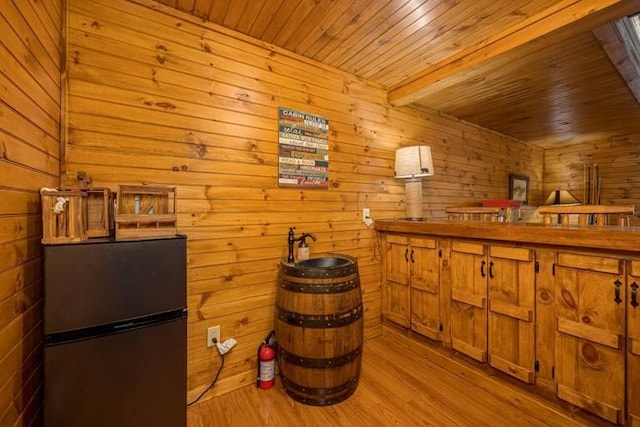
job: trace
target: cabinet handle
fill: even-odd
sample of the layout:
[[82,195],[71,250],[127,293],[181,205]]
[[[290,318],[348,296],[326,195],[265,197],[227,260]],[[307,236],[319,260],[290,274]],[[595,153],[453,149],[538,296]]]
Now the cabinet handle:
[[490,261],[489,266],[489,276],[492,280],[495,277],[493,272],[494,262],[492,261]]
[[484,269],[486,262],[483,260],[481,263],[480,271],[481,273],[481,277],[483,278],[487,277],[486,276]]
[[411,253],[411,257],[410,255],[411,261],[412,264],[415,263],[414,256],[414,251],[412,248]]
[[638,302],[638,291],[639,285],[634,281],[631,285],[631,305],[634,309],[640,305]]
[[407,262],[409,261],[408,256],[408,247],[407,249],[406,247],[404,256],[406,261]]
[[616,304],[620,304],[622,301],[621,297],[620,296],[620,288],[622,284],[620,280],[619,279],[615,279],[617,280],[614,283],[615,290],[614,291],[614,302],[616,302]]

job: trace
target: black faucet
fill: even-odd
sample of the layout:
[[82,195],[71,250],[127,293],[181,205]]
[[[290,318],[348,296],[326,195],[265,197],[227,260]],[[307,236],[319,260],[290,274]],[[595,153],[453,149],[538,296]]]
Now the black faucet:
[[313,234],[309,233],[304,233],[297,238],[295,238],[294,231],[295,227],[290,227],[288,234],[288,254],[287,263],[294,263],[293,247],[295,241],[299,241],[307,238],[308,237],[315,241],[318,239]]

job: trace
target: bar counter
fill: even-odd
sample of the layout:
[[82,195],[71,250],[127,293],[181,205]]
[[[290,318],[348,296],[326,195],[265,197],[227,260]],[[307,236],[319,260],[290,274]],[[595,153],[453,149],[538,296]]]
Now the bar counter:
[[376,220],[375,229],[380,232],[388,232],[445,237],[451,237],[526,244],[531,244],[630,252],[640,252],[640,227],[630,227],[608,226],[603,227],[591,226],[576,226],[515,223],[508,223],[473,221],[437,220],[412,221],[400,219],[391,220]]

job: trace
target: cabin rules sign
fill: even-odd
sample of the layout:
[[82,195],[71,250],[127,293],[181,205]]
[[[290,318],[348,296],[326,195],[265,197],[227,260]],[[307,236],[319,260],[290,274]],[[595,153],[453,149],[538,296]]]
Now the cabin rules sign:
[[282,107],[279,107],[279,166],[278,183],[280,187],[300,187],[307,188],[328,189],[328,122],[326,118]]

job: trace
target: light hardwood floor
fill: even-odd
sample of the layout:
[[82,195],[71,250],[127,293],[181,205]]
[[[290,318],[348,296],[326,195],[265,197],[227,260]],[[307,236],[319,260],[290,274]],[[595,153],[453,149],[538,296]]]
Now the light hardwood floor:
[[360,382],[355,394],[342,403],[326,407],[316,407],[300,404],[286,395],[279,381],[275,388],[266,391],[248,387],[205,401],[188,410],[188,427],[231,426],[359,426],[489,426],[493,427],[538,426],[579,426],[606,425],[569,412],[561,408],[506,382],[447,358],[428,346],[414,341],[391,329],[383,328],[383,335],[365,342]]

